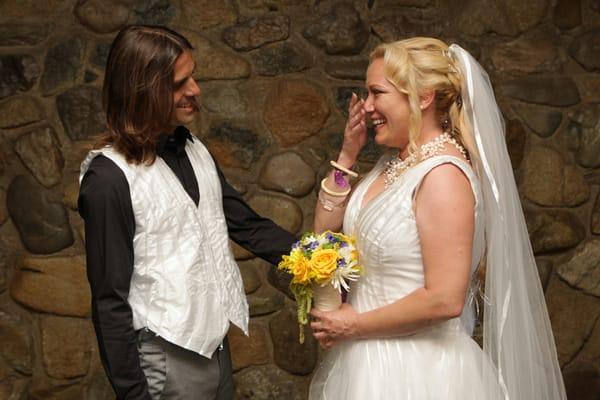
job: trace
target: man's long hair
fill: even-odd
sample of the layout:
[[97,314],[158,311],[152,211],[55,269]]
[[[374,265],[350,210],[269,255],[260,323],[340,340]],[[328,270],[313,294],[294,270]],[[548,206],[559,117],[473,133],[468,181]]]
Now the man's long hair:
[[107,122],[108,130],[100,139],[97,146],[111,145],[130,162],[137,164],[143,163],[152,164],[156,157],[156,139],[169,128],[174,107],[173,100],[173,91],[174,67],[177,59],[184,51],[194,49],[189,41],[181,35],[167,28],[158,26],[132,25],[121,30],[113,41],[108,57],[104,79],[102,100]]

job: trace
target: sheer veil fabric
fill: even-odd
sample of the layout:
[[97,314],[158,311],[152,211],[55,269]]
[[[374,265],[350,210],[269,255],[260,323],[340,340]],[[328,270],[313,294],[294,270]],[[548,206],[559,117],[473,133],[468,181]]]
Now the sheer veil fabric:
[[495,99],[490,81],[486,72],[469,53],[454,43],[450,48],[450,54],[457,62],[463,76],[462,100],[471,125],[479,154],[473,156],[473,165],[480,179],[485,209],[486,271],[483,334],[483,356],[490,358],[496,367],[495,376],[484,376],[484,378],[496,381],[484,384],[490,391],[487,398],[494,398],[495,394],[491,392],[499,382],[504,392],[504,400],[547,400],[566,399],[565,391],[545,301],[518,194],[509,156],[505,144],[504,123]]

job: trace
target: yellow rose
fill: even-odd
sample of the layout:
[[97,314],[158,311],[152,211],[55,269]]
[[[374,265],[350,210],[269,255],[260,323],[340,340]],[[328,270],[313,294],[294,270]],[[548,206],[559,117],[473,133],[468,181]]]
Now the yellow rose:
[[337,266],[337,251],[333,249],[323,249],[313,252],[311,260],[311,264],[313,275],[318,281],[328,280]]
[[293,276],[292,282],[294,283],[303,284],[309,281],[310,264],[309,260],[304,257],[298,257],[295,261],[291,268],[291,272]]

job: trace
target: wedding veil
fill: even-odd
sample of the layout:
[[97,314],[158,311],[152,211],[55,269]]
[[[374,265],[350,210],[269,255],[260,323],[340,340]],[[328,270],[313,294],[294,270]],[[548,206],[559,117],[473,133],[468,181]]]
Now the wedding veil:
[[[565,391],[543,293],[521,206],[505,141],[503,119],[494,98],[493,90],[486,72],[469,53],[454,43],[449,48],[463,75],[462,101],[470,121],[479,154],[472,161],[481,180],[486,218],[485,227],[487,257],[485,286],[486,300],[484,308],[483,343],[484,356],[489,357],[497,368],[496,375],[484,378],[497,380],[504,389],[504,400],[545,400],[566,399]],[[496,398],[491,392],[487,399]],[[498,385],[486,384],[490,389]]]

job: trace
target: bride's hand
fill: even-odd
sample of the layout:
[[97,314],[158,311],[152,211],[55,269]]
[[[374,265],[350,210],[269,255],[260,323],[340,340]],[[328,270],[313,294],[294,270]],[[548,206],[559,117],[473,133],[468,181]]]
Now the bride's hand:
[[311,325],[314,337],[318,340],[322,347],[327,349],[332,347],[342,341],[359,337],[358,326],[358,313],[349,304],[344,303],[337,311],[325,312],[314,309],[311,310],[310,314],[314,319]]
[[348,109],[348,117],[345,128],[343,143],[338,162],[351,165],[343,165],[350,168],[358,157],[360,152],[367,142],[366,115],[364,108],[364,101],[358,98],[358,96],[353,92]]

